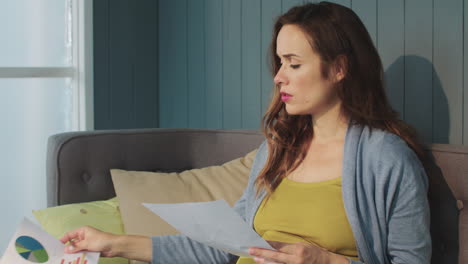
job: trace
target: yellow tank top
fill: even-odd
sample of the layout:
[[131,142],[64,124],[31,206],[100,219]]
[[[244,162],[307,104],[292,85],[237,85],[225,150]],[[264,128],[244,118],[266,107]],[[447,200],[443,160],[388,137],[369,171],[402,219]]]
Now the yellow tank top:
[[[317,182],[299,182],[284,178],[275,190],[267,203],[263,200],[254,218],[254,227],[257,233],[266,240],[270,240],[291,243],[303,242],[307,243],[314,244],[331,252],[345,256],[358,261],[357,251],[353,234],[345,213],[341,189],[341,177],[333,179]],[[236,264],[255,264],[253,258],[249,257],[240,257]]]

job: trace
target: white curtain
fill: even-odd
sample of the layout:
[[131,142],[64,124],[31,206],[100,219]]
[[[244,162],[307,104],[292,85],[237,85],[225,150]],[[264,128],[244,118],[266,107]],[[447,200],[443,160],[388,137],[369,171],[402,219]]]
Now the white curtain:
[[[52,134],[73,130],[74,119],[73,94],[74,84],[73,76],[37,76],[33,77],[23,76],[19,79],[16,73],[26,74],[41,68],[52,68],[56,69],[73,67],[72,49],[71,0],[0,0],[0,73],[4,73],[0,80],[0,122],[2,126],[0,132],[0,159],[1,163],[0,204],[1,219],[0,230],[0,255],[2,255],[22,218],[27,217],[33,220],[31,210],[46,208],[45,160],[47,138]],[[12,77],[5,76],[5,72],[12,73]]]

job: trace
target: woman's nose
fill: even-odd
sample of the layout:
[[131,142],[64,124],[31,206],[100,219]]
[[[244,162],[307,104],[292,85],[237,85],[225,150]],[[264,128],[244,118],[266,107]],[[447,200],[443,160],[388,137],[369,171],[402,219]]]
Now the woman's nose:
[[283,72],[282,67],[278,70],[278,71],[274,78],[274,83],[277,85],[283,85],[287,84],[287,79]]

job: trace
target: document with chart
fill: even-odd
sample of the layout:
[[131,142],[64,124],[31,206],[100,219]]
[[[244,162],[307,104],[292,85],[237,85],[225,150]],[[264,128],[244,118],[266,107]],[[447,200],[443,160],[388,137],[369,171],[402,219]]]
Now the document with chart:
[[97,264],[99,259],[100,253],[87,251],[71,254],[64,254],[65,245],[57,239],[43,230],[28,219],[24,218],[10,242],[0,261],[0,264],[33,264],[37,263],[50,264]]

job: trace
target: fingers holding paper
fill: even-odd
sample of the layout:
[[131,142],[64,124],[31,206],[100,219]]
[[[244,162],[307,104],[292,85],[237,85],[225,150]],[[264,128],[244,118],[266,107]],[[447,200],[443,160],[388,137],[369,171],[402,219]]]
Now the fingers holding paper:
[[100,252],[103,257],[115,257],[111,249],[112,234],[101,231],[92,227],[84,226],[79,228],[72,230],[63,235],[60,241],[65,244],[65,243],[70,242],[65,249],[65,253],[75,253],[83,250],[87,251],[91,251]]
[[277,251],[255,247],[249,248],[249,254],[254,257],[254,261],[261,264],[311,264],[328,263],[327,261],[330,256],[327,251],[317,246],[311,244],[301,243],[288,243],[276,241],[267,241],[271,246],[277,250]]

